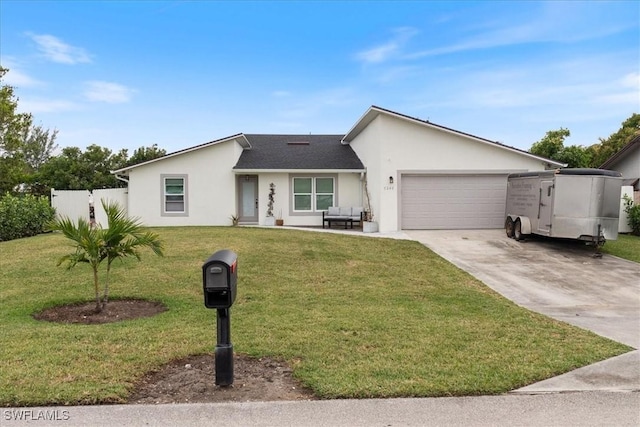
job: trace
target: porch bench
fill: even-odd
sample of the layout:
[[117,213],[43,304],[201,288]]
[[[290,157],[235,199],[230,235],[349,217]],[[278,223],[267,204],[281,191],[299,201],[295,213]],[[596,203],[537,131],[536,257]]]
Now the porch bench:
[[364,211],[362,207],[329,207],[327,211],[322,211],[322,227],[325,228],[325,223],[327,223],[330,229],[332,223],[344,223],[344,228],[347,229],[349,225],[352,230],[354,222],[358,224],[361,224],[363,220]]

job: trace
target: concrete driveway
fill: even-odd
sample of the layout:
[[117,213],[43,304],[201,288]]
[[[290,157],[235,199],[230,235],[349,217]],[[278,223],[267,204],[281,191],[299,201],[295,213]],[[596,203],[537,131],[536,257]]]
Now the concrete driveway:
[[[521,243],[507,237],[502,230],[422,230],[405,232],[409,237],[422,243],[455,265],[471,274],[502,295],[518,304],[531,310],[594,332],[600,335],[628,345],[636,349],[640,348],[640,264],[605,255],[601,258],[593,258],[593,249],[576,243],[549,239],[533,238]],[[640,390],[640,352],[636,351],[521,389],[525,392],[584,390]]]

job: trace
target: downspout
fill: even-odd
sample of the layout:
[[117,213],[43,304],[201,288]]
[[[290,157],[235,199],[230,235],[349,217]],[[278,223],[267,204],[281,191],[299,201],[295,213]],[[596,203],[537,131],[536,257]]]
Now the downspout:
[[129,180],[116,174],[114,174],[115,178],[128,184],[129,182]]

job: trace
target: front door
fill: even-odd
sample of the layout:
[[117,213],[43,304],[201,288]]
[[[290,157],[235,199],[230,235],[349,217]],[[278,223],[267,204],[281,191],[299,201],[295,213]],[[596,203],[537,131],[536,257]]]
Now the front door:
[[258,176],[252,175],[239,175],[238,178],[238,217],[239,222],[248,223],[258,223]]

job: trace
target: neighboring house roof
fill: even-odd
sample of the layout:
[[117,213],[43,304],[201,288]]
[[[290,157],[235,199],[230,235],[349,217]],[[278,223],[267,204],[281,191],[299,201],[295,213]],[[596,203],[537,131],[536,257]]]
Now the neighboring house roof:
[[532,154],[526,151],[500,143],[500,142],[490,140],[442,126],[428,121],[412,117],[373,105],[367,111],[356,123],[344,137],[341,142],[346,145],[353,140],[377,117],[382,114],[393,117],[427,127],[469,138],[478,142],[488,144],[494,145],[499,148],[514,152],[546,162],[551,166],[560,167],[565,167],[568,165],[556,161]]
[[279,135],[257,134],[246,134],[245,136],[252,148],[244,150],[234,168],[236,170],[351,170],[364,171],[365,167],[351,147],[340,143],[344,135]]
[[632,153],[636,147],[640,150],[640,132],[635,137],[633,137],[629,143],[628,143],[622,148],[603,163],[600,168],[604,169],[608,169],[619,161],[623,159],[628,155]]
[[251,147],[248,141],[242,133],[239,133],[231,136],[215,140],[171,153],[155,159],[123,168],[116,170],[110,172],[113,174],[124,174],[132,169],[169,158],[204,148],[229,141],[235,140],[245,149],[250,149]]

